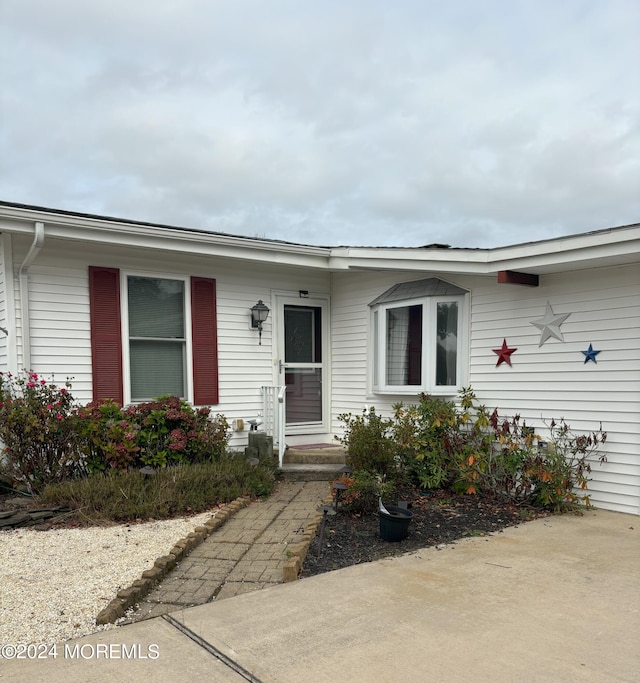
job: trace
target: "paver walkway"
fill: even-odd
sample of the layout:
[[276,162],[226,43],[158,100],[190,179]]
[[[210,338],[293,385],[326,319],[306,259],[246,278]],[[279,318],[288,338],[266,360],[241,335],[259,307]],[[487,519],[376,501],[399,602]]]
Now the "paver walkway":
[[329,484],[325,481],[295,482],[284,481],[277,484],[276,490],[268,500],[254,502],[239,511],[181,561],[169,574],[139,605],[127,621],[139,621],[171,612],[275,585],[283,582],[283,567],[287,559],[287,547],[300,541],[306,527],[318,513],[318,509],[330,496]]

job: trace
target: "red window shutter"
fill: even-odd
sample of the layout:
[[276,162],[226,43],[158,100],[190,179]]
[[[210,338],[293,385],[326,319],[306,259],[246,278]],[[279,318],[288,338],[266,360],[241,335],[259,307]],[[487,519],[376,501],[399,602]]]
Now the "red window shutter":
[[120,278],[118,269],[89,266],[90,315],[93,383],[93,400],[112,399],[123,405],[122,352],[120,300]]
[[219,401],[218,384],[217,326],[216,303],[216,281],[209,278],[191,277],[191,302],[194,405],[216,405]]

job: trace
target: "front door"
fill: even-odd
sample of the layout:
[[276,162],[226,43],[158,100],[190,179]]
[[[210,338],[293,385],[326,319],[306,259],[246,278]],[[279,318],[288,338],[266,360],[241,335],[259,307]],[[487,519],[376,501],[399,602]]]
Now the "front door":
[[325,357],[328,340],[326,332],[327,302],[323,300],[278,297],[279,332],[278,355],[278,384],[286,386],[286,434],[318,433],[326,430],[325,386]]

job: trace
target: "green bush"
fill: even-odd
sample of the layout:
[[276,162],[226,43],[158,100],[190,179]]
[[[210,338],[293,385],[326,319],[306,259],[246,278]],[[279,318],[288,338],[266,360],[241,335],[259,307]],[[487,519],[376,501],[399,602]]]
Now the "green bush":
[[396,445],[391,435],[392,421],[377,415],[374,408],[363,411],[363,415],[342,414],[337,418],[345,424],[344,435],[339,439],[342,444],[346,446],[350,465],[353,471],[364,471],[390,479],[396,478],[399,474]]
[[82,448],[86,458],[86,466],[90,473],[102,472],[108,469],[122,471],[147,465],[156,468],[170,465],[211,461],[220,458],[226,451],[228,444],[228,426],[225,418],[220,415],[210,419],[208,407],[196,409],[176,397],[168,396],[149,402],[137,404],[122,409],[116,402],[108,400],[93,402],[78,410]]
[[421,393],[418,405],[395,404],[393,420],[382,419],[372,407],[360,416],[344,415],[339,417],[347,425],[341,442],[346,445],[357,482],[350,483],[350,489],[364,500],[368,506],[381,482],[400,483],[407,480],[422,489],[452,487],[455,492],[496,497],[518,504],[529,504],[558,510],[581,504],[591,505],[586,493],[592,460],[597,456],[602,463],[606,458],[598,452],[607,436],[602,427],[587,434],[575,434],[563,419],[546,424],[549,435],[546,443],[517,415],[507,418],[479,403],[470,387],[461,390],[459,404]]
[[459,418],[454,404],[445,400],[422,394],[418,406],[398,404],[394,406],[394,420],[392,432],[400,453],[403,467],[411,481],[424,489],[439,489],[450,482],[450,461],[452,454],[459,446]]
[[588,475],[591,471],[590,460],[596,457],[603,463],[607,457],[598,451],[608,437],[601,424],[598,430],[585,434],[576,434],[562,418],[558,423],[553,418],[547,426],[549,434],[546,442],[517,415],[502,419],[495,408],[491,413],[482,405],[477,404],[475,395],[469,388],[461,392],[460,434],[463,438],[451,462],[457,490],[472,494],[479,493],[496,496],[520,504],[528,504],[561,510],[581,504],[590,505],[590,498],[585,492],[588,487]]
[[273,463],[262,461],[253,468],[244,457],[230,455],[209,463],[182,464],[157,470],[153,476],[145,476],[138,471],[122,472],[112,471],[78,480],[49,485],[42,490],[38,501],[45,505],[61,505],[70,507],[75,512],[76,518],[92,523],[108,521],[120,522],[139,519],[164,519],[185,514],[202,512],[218,504],[228,502],[242,495],[263,496],[271,493],[275,480]]
[[385,481],[380,475],[362,470],[356,470],[349,476],[343,476],[336,480],[348,486],[341,499],[342,507],[350,513],[359,514],[371,512],[377,510],[380,499],[387,500],[396,489],[396,484],[392,481]]
[[123,408],[109,400],[94,402],[79,408],[75,406],[69,381],[62,388],[34,373],[24,373],[17,377],[0,373],[0,441],[3,445],[0,466],[12,479],[24,485],[33,493],[52,483],[112,470],[122,472],[147,465],[157,468],[177,464],[211,462],[220,459],[227,451],[229,435],[227,421],[221,414],[211,418],[209,407],[196,409],[176,397],[169,396]]
[[30,492],[36,492],[47,484],[79,476],[83,473],[82,457],[80,452],[77,425],[69,383],[62,387],[29,371],[17,377],[0,372],[0,440],[3,444],[2,453],[3,468],[11,478],[27,487]]

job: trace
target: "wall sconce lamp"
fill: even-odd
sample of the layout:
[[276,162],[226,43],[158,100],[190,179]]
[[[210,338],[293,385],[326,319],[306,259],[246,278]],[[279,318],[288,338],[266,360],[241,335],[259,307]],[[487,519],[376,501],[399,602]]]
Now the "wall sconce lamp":
[[261,345],[261,337],[263,326],[263,324],[267,319],[270,310],[261,300],[251,308],[251,324],[252,328],[257,328],[259,332],[259,345]]

